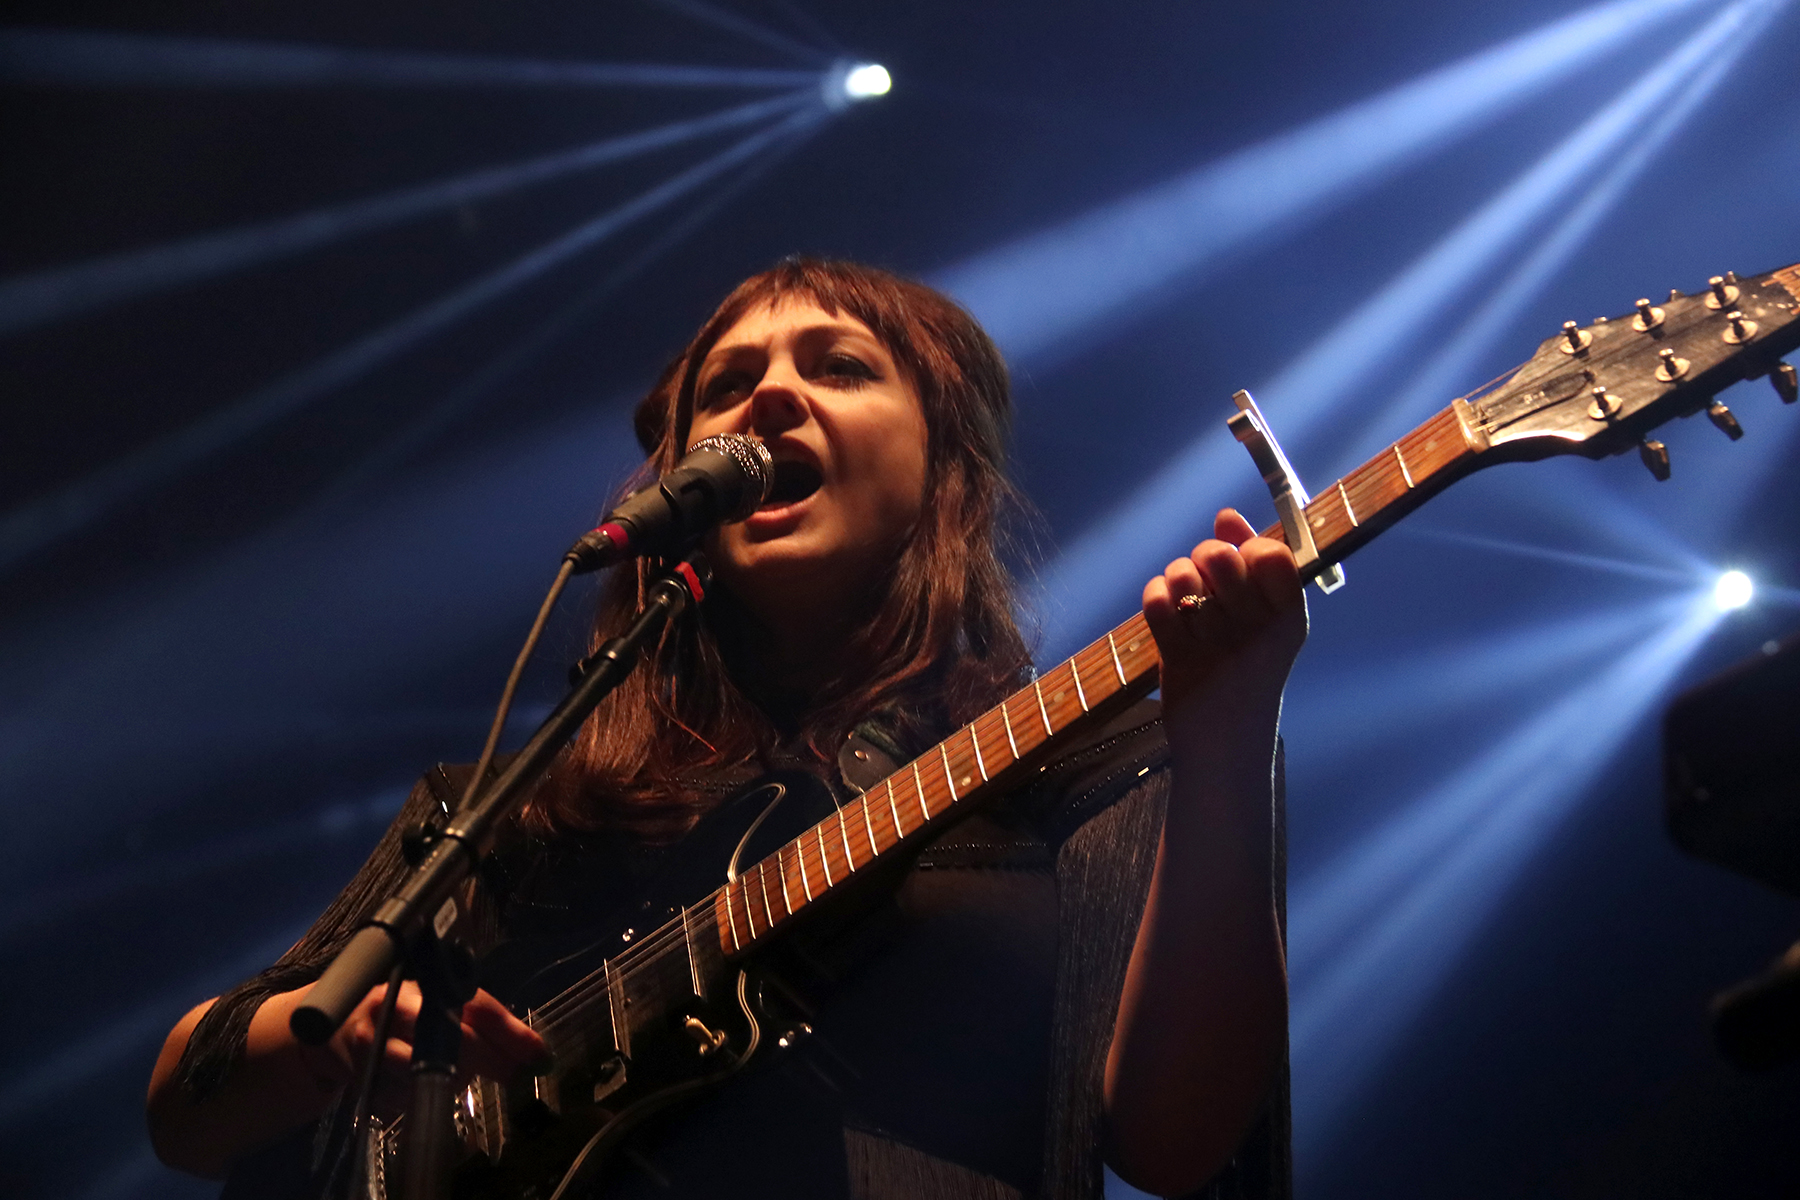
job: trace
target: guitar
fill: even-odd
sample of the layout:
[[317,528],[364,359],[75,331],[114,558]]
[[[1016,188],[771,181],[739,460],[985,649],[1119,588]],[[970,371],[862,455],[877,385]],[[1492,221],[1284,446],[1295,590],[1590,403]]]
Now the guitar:
[[[588,1188],[624,1134],[647,1117],[718,1084],[806,1032],[805,1024],[773,1015],[758,986],[772,950],[852,897],[890,886],[913,852],[989,800],[1021,785],[1054,753],[1152,691],[1158,681],[1158,651],[1140,612],[844,805],[801,798],[803,780],[772,778],[710,815],[684,844],[683,867],[653,881],[630,922],[544,969],[532,982],[545,998],[528,1009],[527,1020],[552,1048],[553,1072],[512,1086],[479,1080],[459,1097],[457,1122],[466,1157],[456,1179],[458,1196],[560,1199]],[[1784,403],[1797,401],[1796,373],[1780,357],[1800,345],[1800,263],[1753,278],[1715,277],[1704,292],[1637,303],[1635,312],[1582,327],[1570,321],[1522,366],[1481,392],[1459,399],[1328,488],[1264,534],[1301,550],[1303,578],[1315,579],[1451,483],[1489,465],[1568,454],[1599,458],[1636,449],[1659,480],[1669,475],[1667,450],[1646,435],[1658,424],[1702,410],[1734,440],[1743,431],[1715,395],[1738,380],[1768,375]]]

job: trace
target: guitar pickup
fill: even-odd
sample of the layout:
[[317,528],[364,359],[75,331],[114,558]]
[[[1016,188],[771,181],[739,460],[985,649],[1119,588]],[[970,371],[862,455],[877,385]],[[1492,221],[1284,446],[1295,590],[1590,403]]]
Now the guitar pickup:
[[[1318,551],[1304,512],[1310,497],[1249,392],[1241,389],[1232,396],[1240,411],[1228,419],[1228,426],[1233,434],[1247,449],[1270,492],[1287,542],[1302,573],[1319,561]],[[1341,565],[1333,562],[1319,569],[1313,580],[1327,595],[1344,585],[1345,580]]]

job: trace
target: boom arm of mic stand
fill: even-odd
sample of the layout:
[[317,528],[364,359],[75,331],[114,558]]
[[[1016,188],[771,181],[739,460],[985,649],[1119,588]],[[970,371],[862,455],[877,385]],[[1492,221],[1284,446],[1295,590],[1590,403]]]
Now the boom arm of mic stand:
[[455,917],[455,895],[461,884],[472,875],[489,848],[501,822],[544,775],[553,760],[601,700],[623,681],[671,619],[702,599],[710,572],[701,553],[696,550],[648,589],[645,608],[629,628],[589,660],[591,666],[492,785],[457,812],[395,894],[383,904],[326,969],[291,1016],[290,1028],[303,1043],[318,1045],[329,1039],[372,987],[384,982],[417,934],[431,925],[441,934]]

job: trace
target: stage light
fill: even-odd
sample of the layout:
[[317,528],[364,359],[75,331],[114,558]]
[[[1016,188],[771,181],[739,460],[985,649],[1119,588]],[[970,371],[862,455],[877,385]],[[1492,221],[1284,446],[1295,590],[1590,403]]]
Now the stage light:
[[821,85],[825,101],[834,110],[841,110],[851,104],[885,95],[891,90],[892,80],[887,68],[875,63],[843,61],[836,64],[826,75]]
[[1712,594],[1714,604],[1719,611],[1729,611],[1744,607],[1750,602],[1754,594],[1754,584],[1751,578],[1742,571],[1733,569],[1724,572],[1717,577]]
[[845,75],[844,92],[853,99],[865,99],[887,94],[891,88],[891,78],[889,73],[881,64],[867,63],[855,66]]

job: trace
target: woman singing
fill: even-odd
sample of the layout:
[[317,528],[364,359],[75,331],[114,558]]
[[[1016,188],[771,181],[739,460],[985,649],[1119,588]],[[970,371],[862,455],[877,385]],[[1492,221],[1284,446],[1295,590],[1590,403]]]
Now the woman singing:
[[[602,1171],[599,1195],[695,1197],[1099,1197],[1102,1160],[1129,1182],[1157,1194],[1286,1195],[1283,1075],[1287,991],[1272,858],[1272,793],[1281,691],[1307,626],[1293,555],[1227,509],[1208,539],[1145,586],[1142,606],[1161,657],[1161,709],[1147,700],[1055,747],[1029,784],[931,840],[890,883],[777,974],[797,1044],[645,1129]],[[597,921],[614,923],[753,778],[816,779],[821,793],[843,804],[1033,679],[1000,552],[1000,521],[1014,498],[1003,468],[1010,403],[1004,365],[992,343],[964,310],[926,287],[851,263],[789,260],[737,287],[638,408],[637,431],[649,454],[639,484],[669,469],[697,439],[728,432],[760,439],[779,466],[777,491],[750,519],[723,527],[706,545],[716,576],[706,600],[600,708],[501,839],[470,902],[462,934],[482,952],[481,991],[463,1011],[463,1069],[500,1080],[542,1066],[548,1047],[513,1011],[531,977]],[[152,1140],[170,1166],[229,1180],[226,1195],[305,1195],[329,1139],[320,1133],[372,1048],[377,988],[326,1046],[301,1046],[287,1019],[325,963],[403,874],[399,833],[455,799],[467,774],[439,768],[422,782],[370,861],[304,939],[271,969],[186,1015],[169,1035],[149,1089]],[[378,1114],[401,1105],[418,993],[406,984],[381,1059]],[[620,569],[602,598],[595,635],[613,636],[638,606],[642,576]]]

